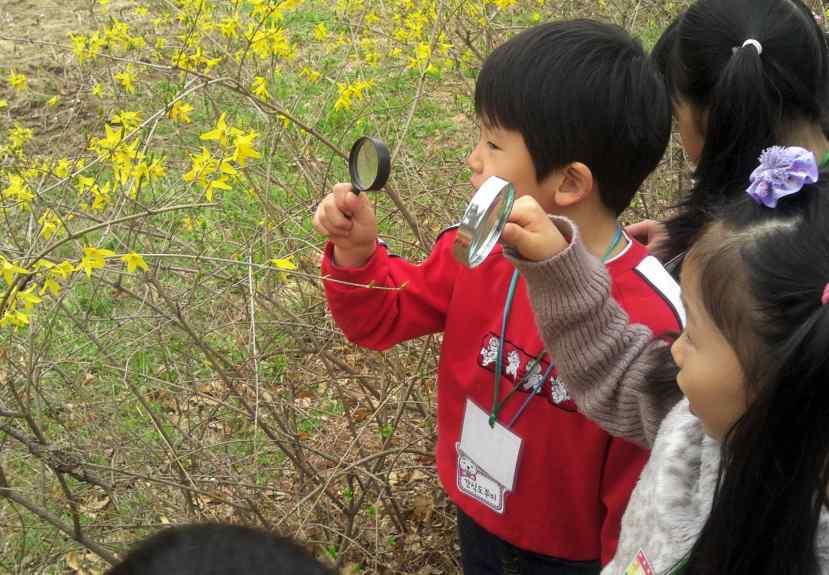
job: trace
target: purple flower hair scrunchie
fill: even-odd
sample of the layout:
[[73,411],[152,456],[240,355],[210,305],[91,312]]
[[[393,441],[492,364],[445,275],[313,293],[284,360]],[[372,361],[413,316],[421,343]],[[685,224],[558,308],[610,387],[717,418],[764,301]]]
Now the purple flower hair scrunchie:
[[750,185],[746,191],[756,202],[771,208],[775,208],[779,199],[786,196],[798,193],[804,185],[818,182],[818,167],[814,154],[806,149],[798,147],[791,147],[773,146],[763,151],[760,157],[760,164],[752,173],[750,177]]

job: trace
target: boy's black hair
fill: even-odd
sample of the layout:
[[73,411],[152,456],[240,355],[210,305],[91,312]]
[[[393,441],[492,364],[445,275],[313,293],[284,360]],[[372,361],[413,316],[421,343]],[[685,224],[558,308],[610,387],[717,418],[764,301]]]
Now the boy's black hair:
[[334,575],[334,571],[324,566],[299,545],[288,538],[279,537],[259,529],[234,525],[207,523],[181,526],[165,529],[137,545],[121,562],[108,571],[107,575],[282,575]]
[[[733,199],[730,190],[739,190],[755,167],[761,151],[778,142],[796,122],[806,122],[826,129],[829,80],[829,54],[825,35],[808,7],[800,0],[698,0],[669,26],[654,48],[652,57],[664,78],[672,101],[691,105],[699,113],[705,113],[704,144],[690,194],[680,202],[678,213],[667,221],[669,240],[660,257],[667,260],[687,251],[700,231],[718,209]],[[744,45],[751,38],[762,45],[762,54],[753,44]]]
[[662,81],[640,44],[618,26],[587,20],[572,20],[538,25],[515,36],[492,52],[485,62],[478,77],[475,93],[475,110],[480,119],[493,126],[521,132],[533,161],[537,180],[542,180],[554,170],[573,162],[585,163],[592,172],[604,204],[618,215],[627,208],[643,181],[658,165],[669,140],[671,125],[671,105]]

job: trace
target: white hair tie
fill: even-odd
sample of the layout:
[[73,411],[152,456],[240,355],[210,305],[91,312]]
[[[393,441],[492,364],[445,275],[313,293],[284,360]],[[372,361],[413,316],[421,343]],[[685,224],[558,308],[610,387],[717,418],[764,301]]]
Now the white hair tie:
[[758,40],[754,39],[746,39],[742,46],[743,48],[750,45],[755,47],[758,53],[758,55],[762,55],[763,51],[762,44]]

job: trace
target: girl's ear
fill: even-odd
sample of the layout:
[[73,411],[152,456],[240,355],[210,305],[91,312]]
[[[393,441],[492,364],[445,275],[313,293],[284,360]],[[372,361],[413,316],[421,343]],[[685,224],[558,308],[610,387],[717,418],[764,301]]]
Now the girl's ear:
[[578,162],[573,162],[568,164],[558,171],[559,176],[556,180],[554,195],[555,204],[561,208],[567,208],[578,204],[582,202],[591,195],[594,189],[594,181],[591,170],[585,164]]

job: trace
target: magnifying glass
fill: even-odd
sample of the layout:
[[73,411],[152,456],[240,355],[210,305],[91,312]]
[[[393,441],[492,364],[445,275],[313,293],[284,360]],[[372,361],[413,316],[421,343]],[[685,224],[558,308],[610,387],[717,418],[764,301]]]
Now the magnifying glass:
[[390,153],[388,148],[380,139],[366,136],[358,139],[353,145],[350,151],[348,163],[352,187],[355,194],[367,191],[378,191],[386,184],[390,171]]
[[454,257],[461,263],[470,268],[478,267],[490,253],[499,239],[512,209],[515,198],[515,190],[512,183],[494,176],[487,179],[480,187],[471,200],[460,224],[453,248]]

